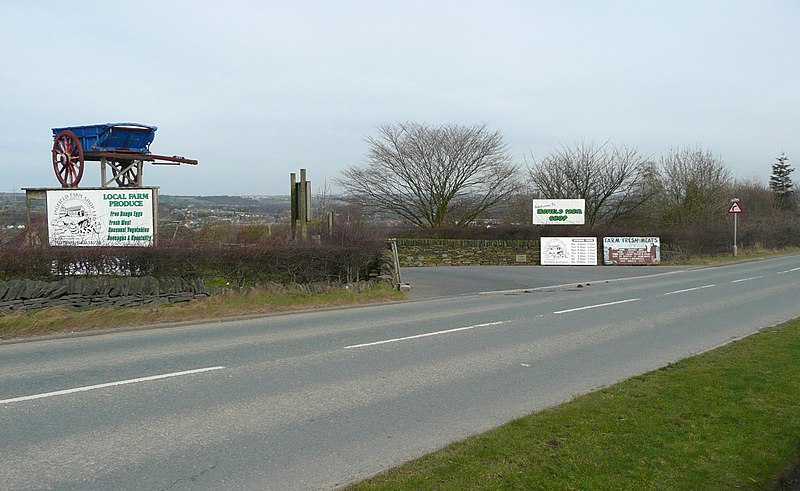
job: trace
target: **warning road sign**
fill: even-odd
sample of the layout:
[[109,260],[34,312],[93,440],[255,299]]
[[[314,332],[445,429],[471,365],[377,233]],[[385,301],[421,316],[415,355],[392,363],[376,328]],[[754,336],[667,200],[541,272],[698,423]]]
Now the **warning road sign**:
[[744,212],[741,206],[738,201],[733,201],[735,202],[732,202],[728,210],[729,215],[730,214],[740,214],[744,213]]

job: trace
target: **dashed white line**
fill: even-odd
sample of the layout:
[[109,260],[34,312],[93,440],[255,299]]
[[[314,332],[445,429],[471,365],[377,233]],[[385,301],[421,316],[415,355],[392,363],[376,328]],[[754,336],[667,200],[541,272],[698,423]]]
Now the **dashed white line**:
[[[478,292],[477,295],[495,295],[502,294],[529,293],[539,291],[550,290],[568,287],[574,287],[576,283],[567,283],[563,284],[559,284],[536,287],[521,288],[506,290],[495,290]],[[693,272],[693,270],[677,270],[658,273],[627,277],[602,279],[587,282],[596,284],[621,282],[646,278],[653,278],[661,276],[679,274]]]
[[709,284],[711,285],[707,285],[685,289],[673,291],[665,293],[664,295],[668,295],[684,293],[703,289],[715,287],[717,285],[713,284]]
[[458,328],[421,334],[404,337],[385,340],[348,346],[344,347],[344,349],[349,349],[366,347],[390,343],[414,339],[445,334],[462,331],[502,324],[507,321],[499,321],[497,322],[493,322]]
[[734,280],[732,280],[731,283],[736,283],[753,280],[756,279],[764,277],[762,276],[757,276],[753,277],[745,278]]
[[783,271],[778,272],[777,274],[784,274],[797,271],[800,271],[800,267],[796,267],[798,268],[795,268]]
[[222,366],[217,366],[170,373],[126,380],[81,387],[44,393],[26,396],[0,400],[0,404],[7,404],[57,396],[105,388],[144,382],[207,372],[226,368]]
[[638,298],[632,298],[634,299],[629,299],[618,301],[599,304],[569,309],[558,311],[553,312],[553,314],[560,314],[578,311],[596,308],[622,304],[641,300]]

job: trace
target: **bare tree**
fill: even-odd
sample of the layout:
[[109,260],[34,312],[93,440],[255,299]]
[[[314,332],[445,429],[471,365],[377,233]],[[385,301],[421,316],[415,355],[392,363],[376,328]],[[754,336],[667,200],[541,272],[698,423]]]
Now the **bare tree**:
[[311,207],[312,209],[311,216],[316,220],[324,221],[326,216],[329,211],[332,211],[333,198],[330,187],[327,180],[325,180],[322,186],[317,188],[313,194]]
[[369,148],[366,167],[349,167],[338,182],[350,200],[370,210],[396,214],[409,223],[417,226],[437,228],[447,225],[467,225],[500,202],[514,190],[517,170],[498,131],[491,131],[484,125],[467,126],[452,124],[435,127],[417,123],[398,123],[379,126],[379,136],[366,138]]
[[597,147],[594,142],[589,143],[581,142],[572,147],[563,146],[560,151],[552,152],[540,161],[534,160],[528,167],[530,183],[540,197],[550,199],[585,199],[587,220],[590,225],[603,224],[609,225],[632,214],[637,208],[655,193],[654,187],[646,185],[653,180],[654,166],[650,159],[637,151],[624,146],[616,148],[607,142]]
[[755,177],[749,178],[737,178],[733,183],[728,196],[739,198],[746,211],[748,223],[758,219],[770,218],[777,214],[773,193],[769,186],[760,179]]
[[711,151],[698,147],[692,148],[688,147],[672,149],[660,158],[661,186],[662,190],[661,201],[664,212],[663,219],[665,225],[693,225],[711,222],[725,217],[720,211],[731,197],[727,195],[731,185],[731,174],[729,169],[721,158],[713,155]]

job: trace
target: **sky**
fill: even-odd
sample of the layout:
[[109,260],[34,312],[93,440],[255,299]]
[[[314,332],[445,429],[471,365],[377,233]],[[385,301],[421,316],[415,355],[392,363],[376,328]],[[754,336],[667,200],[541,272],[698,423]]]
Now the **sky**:
[[[136,122],[158,126],[151,152],[198,159],[199,166],[144,166],[143,183],[171,195],[286,195],[290,189],[290,173],[305,167],[316,191],[326,186],[333,192],[344,168],[366,165],[367,136],[377,136],[377,126],[388,123],[483,124],[502,135],[514,160],[521,165],[583,140],[629,146],[656,159],[672,148],[701,146],[723,159],[735,177],[768,180],[774,160],[783,150],[793,165],[800,168],[800,5],[797,0],[546,1],[498,0],[311,1],[177,0],[98,1],[2,0],[0,14],[0,192],[19,192],[22,188],[59,186],[51,163],[52,128],[116,122]],[[87,161],[81,186],[100,185],[100,163]]]

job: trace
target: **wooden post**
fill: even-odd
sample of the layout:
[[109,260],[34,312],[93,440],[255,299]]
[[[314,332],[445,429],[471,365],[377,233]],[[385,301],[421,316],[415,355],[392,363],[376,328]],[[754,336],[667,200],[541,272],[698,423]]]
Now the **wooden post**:
[[[159,224],[158,215],[158,187],[152,187],[150,188],[152,195],[152,204],[153,228],[152,233],[153,245],[154,247],[158,245],[158,222]],[[141,178],[141,172],[138,177]]]
[[291,215],[292,237],[293,241],[297,239],[297,230],[299,221],[300,234],[300,238],[304,240],[307,239],[308,231],[308,223],[311,218],[311,182],[306,180],[306,169],[300,169],[300,182],[297,181],[295,172],[290,174],[291,186]]
[[[26,242],[28,246],[39,245],[34,243],[35,236],[34,238],[31,220],[31,209],[33,200],[39,200],[44,201],[45,211],[45,217],[47,212],[47,195],[45,189],[31,188],[24,188],[26,195],[26,210],[27,214]],[[48,237],[48,228],[45,219],[45,226],[44,231],[45,237]]]
[[300,222],[300,229],[302,241],[307,239],[308,229],[307,225],[309,213],[308,212],[308,201],[309,197],[308,192],[306,176],[306,169],[300,169],[300,181],[298,187],[298,218]]
[[290,191],[291,222],[292,237],[292,241],[296,239],[296,231],[298,212],[297,199],[297,195],[296,174],[291,172],[290,177],[291,184]]

